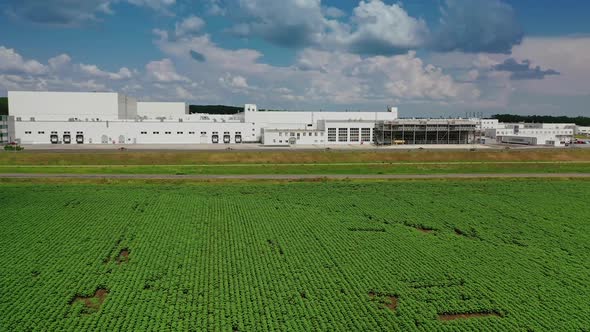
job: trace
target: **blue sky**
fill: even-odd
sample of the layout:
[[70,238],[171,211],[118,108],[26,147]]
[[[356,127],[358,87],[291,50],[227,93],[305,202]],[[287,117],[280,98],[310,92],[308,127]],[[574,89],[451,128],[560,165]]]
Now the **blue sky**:
[[459,115],[467,112],[500,113],[590,115],[590,65],[590,24],[583,15],[590,12],[590,2],[575,0],[416,0],[410,1],[354,0],[85,0],[8,0],[0,3],[0,96],[11,90],[120,91],[144,100],[180,100],[198,104],[240,104],[254,102],[265,108],[342,110],[347,109],[380,110],[389,105],[398,105],[403,116],[438,116]]

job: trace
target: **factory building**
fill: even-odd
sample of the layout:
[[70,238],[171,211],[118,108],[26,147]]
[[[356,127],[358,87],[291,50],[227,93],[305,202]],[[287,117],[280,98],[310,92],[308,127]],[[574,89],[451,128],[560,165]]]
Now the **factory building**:
[[573,139],[575,124],[536,123],[500,123],[497,128],[485,130],[485,136],[497,143],[521,144],[528,145],[544,145],[559,146],[571,143]]
[[590,126],[576,126],[575,133],[577,135],[583,135],[590,136]]
[[214,144],[259,143],[267,145],[322,144],[362,144],[372,142],[376,123],[380,121],[392,121],[398,118],[397,108],[391,107],[382,112],[307,112],[259,111],[256,105],[245,104],[244,111],[233,115],[189,114],[188,104],[182,103],[140,102],[135,99],[118,93],[52,92],[18,92],[8,91],[9,115],[7,125],[12,131],[7,130],[8,141],[14,141],[24,144]]

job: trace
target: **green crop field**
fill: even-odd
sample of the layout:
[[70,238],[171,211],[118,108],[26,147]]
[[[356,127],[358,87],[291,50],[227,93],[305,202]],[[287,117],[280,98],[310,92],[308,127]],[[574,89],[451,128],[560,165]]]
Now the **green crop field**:
[[326,331],[590,331],[590,180],[448,180],[442,181],[344,182],[293,183],[153,184],[135,183],[89,184],[5,182],[0,184],[0,331],[113,331],[120,330],[187,331],[263,331],[267,330]]

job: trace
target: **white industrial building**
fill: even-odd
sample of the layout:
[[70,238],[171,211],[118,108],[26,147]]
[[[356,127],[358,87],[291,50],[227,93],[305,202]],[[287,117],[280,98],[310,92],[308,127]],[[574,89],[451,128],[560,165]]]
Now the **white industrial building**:
[[118,93],[74,92],[18,92],[8,91],[9,115],[7,125],[12,130],[7,130],[8,140],[26,144],[181,144],[263,143],[267,145],[320,144],[360,144],[372,142],[376,122],[397,120],[398,116],[397,108],[391,106],[385,112],[305,112],[259,111],[256,105],[246,104],[243,112],[233,115],[189,114],[188,104],[182,103],[139,102],[135,99]]
[[9,143],[9,139],[10,135],[9,134],[8,123],[8,119],[9,117],[4,115],[0,115],[0,144],[4,144]]
[[[232,115],[190,114],[188,104],[181,102],[142,102],[119,93],[75,92],[18,92],[8,91],[9,117],[0,117],[0,143],[15,142],[26,144],[213,144],[258,143],[268,146],[371,144],[466,144],[478,142],[560,146],[571,142],[576,128],[575,124],[533,124],[521,123],[513,124],[499,123],[497,119],[398,119],[398,110],[393,106],[382,112],[317,112],[259,111],[256,105],[247,104],[242,112]],[[578,127],[577,131],[581,133],[586,129]]]
[[576,126],[576,130],[575,134],[582,135],[590,136],[590,126]]
[[530,145],[544,145],[559,146],[571,143],[573,139],[575,124],[538,123],[499,123],[496,128],[485,130],[485,137],[490,139],[497,143],[521,144]]

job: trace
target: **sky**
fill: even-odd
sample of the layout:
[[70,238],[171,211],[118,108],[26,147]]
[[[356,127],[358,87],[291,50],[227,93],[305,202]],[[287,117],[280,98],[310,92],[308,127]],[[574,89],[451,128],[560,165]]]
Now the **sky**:
[[585,16],[590,10],[590,1],[574,0],[360,0],[2,0],[0,4],[0,96],[5,96],[9,90],[45,91],[116,91],[147,101],[183,101],[194,104],[241,105],[254,102],[261,108],[299,110],[385,110],[387,106],[397,106],[402,117],[420,116],[441,117],[473,113],[485,116],[498,113],[555,115],[590,115],[590,22]]

